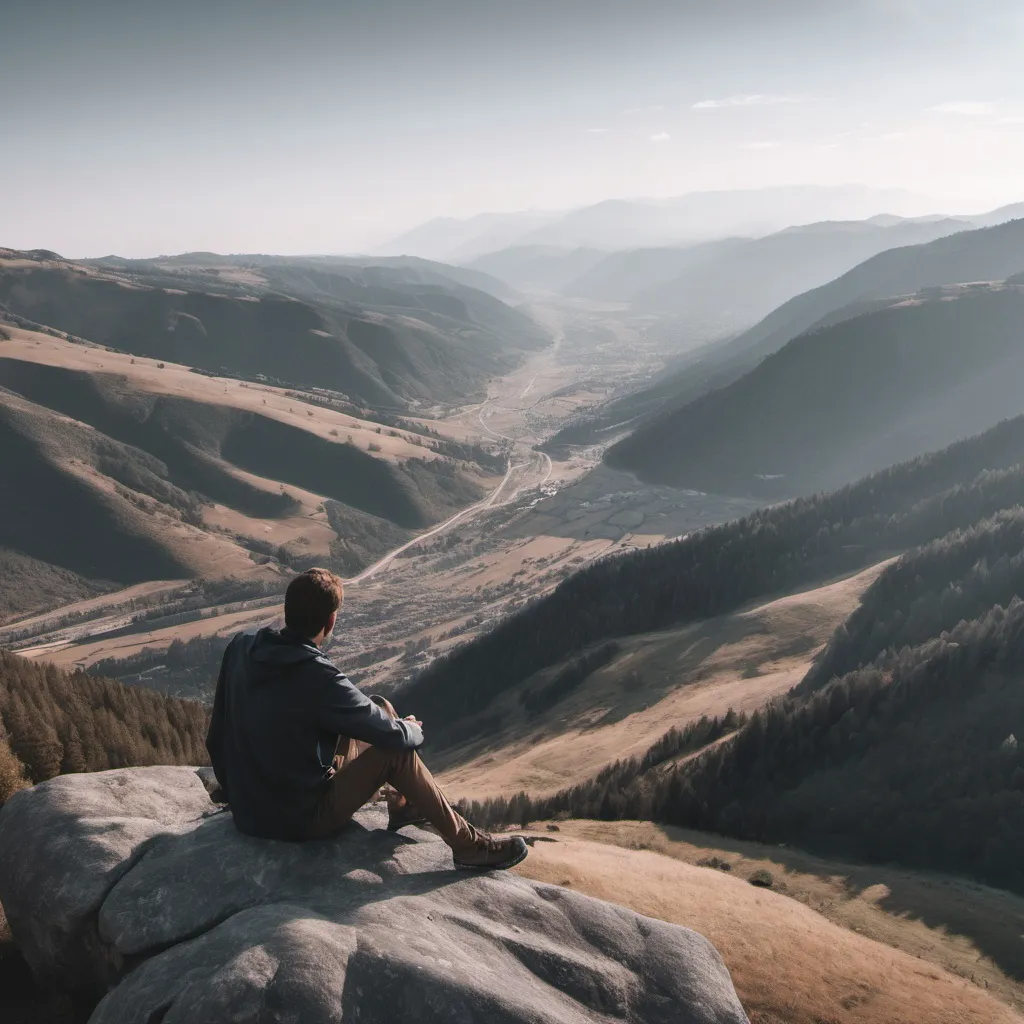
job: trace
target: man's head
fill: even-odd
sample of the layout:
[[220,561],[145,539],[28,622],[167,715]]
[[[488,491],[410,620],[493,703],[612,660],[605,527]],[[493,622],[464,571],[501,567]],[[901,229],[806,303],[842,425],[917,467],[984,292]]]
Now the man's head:
[[311,568],[296,576],[290,583],[286,591],[284,608],[286,628],[306,639],[321,643],[332,632],[338,611],[343,599],[343,588],[341,579],[327,569]]

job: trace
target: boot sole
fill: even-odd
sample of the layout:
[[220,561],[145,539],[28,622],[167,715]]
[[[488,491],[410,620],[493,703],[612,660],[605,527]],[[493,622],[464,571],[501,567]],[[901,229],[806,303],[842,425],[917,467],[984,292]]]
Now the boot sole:
[[529,852],[529,847],[525,846],[523,850],[514,858],[494,864],[486,864],[478,865],[461,863],[456,860],[454,863],[455,868],[459,870],[480,871],[505,870],[513,867],[525,860]]
[[387,827],[387,831],[392,832],[396,832],[405,827],[414,826],[420,827],[428,824],[427,819],[423,818],[400,822],[402,823],[389,823]]

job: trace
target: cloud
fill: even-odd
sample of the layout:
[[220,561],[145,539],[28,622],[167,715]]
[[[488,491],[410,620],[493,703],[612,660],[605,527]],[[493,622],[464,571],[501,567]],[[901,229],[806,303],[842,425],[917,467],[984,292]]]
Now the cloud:
[[869,136],[865,136],[862,141],[871,142],[880,142],[884,143],[898,141],[907,137],[907,133],[902,131],[892,131]]
[[600,127],[591,127],[585,129],[585,132],[591,134],[603,134],[608,132],[610,130],[608,128]]
[[743,94],[719,99],[702,100],[693,104],[692,108],[697,110],[706,109],[715,109],[733,107],[748,107],[778,105],[805,102],[809,97],[793,95],[761,94]]
[[659,112],[665,110],[665,106],[660,104],[641,107],[634,107],[628,108],[622,112],[627,115],[634,115],[649,112]]
[[995,112],[995,105],[990,102],[968,101],[950,101],[928,107],[926,111],[935,113],[973,117],[977,117],[989,115]]
[[781,142],[777,140],[758,140],[740,144],[741,148],[749,150],[765,150],[778,148],[781,146]]
[[651,142],[658,143],[668,141],[671,139],[671,135],[664,131],[663,131],[650,135],[649,139]]

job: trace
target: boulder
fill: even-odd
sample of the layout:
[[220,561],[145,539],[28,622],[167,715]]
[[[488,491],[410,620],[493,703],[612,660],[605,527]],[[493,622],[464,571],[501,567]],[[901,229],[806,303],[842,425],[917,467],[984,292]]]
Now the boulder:
[[699,934],[554,886],[535,883],[510,872],[475,874],[454,871],[450,851],[435,835],[417,828],[388,833],[384,808],[368,807],[335,839],[299,844],[252,839],[236,832],[229,812],[216,807],[195,769],[156,767],[61,777],[14,795],[0,813],[0,896],[16,941],[40,979],[96,1002],[90,1024],[199,1024],[225,1021],[390,1024],[394,1022],[481,1024],[620,1022],[659,1024],[740,1024],[747,1021],[718,951]]

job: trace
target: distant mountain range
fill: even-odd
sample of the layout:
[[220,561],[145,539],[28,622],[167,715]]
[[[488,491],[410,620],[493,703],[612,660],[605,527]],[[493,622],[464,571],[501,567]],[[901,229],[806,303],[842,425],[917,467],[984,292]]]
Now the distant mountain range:
[[1024,271],[1024,219],[987,228],[959,232],[926,244],[899,247],[880,253],[831,282],[791,299],[741,335],[688,353],[646,388],[617,398],[560,431],[550,445],[595,443],[631,427],[638,434],[623,444],[636,453],[646,437],[658,445],[666,443],[664,434],[645,434],[646,425],[677,412],[704,395],[729,386],[753,370],[764,359],[810,328],[822,328],[889,304],[890,299],[970,281],[1002,281]]
[[467,264],[467,268],[501,280],[511,287],[526,292],[558,293],[567,289],[577,280],[610,258],[604,250],[582,247],[570,249],[547,245],[524,245],[509,247],[483,255]]
[[614,199],[568,211],[483,214],[467,219],[441,218],[425,223],[377,248],[378,256],[412,255],[466,264],[482,254],[514,246],[553,246],[572,249],[583,247],[608,251],[695,242],[732,235],[765,235],[794,224],[826,220],[858,220],[884,212],[912,216],[931,212],[935,204],[923,197],[903,190],[877,189],[859,185],[834,186],[792,186],[747,190],[695,192],[668,199]]

